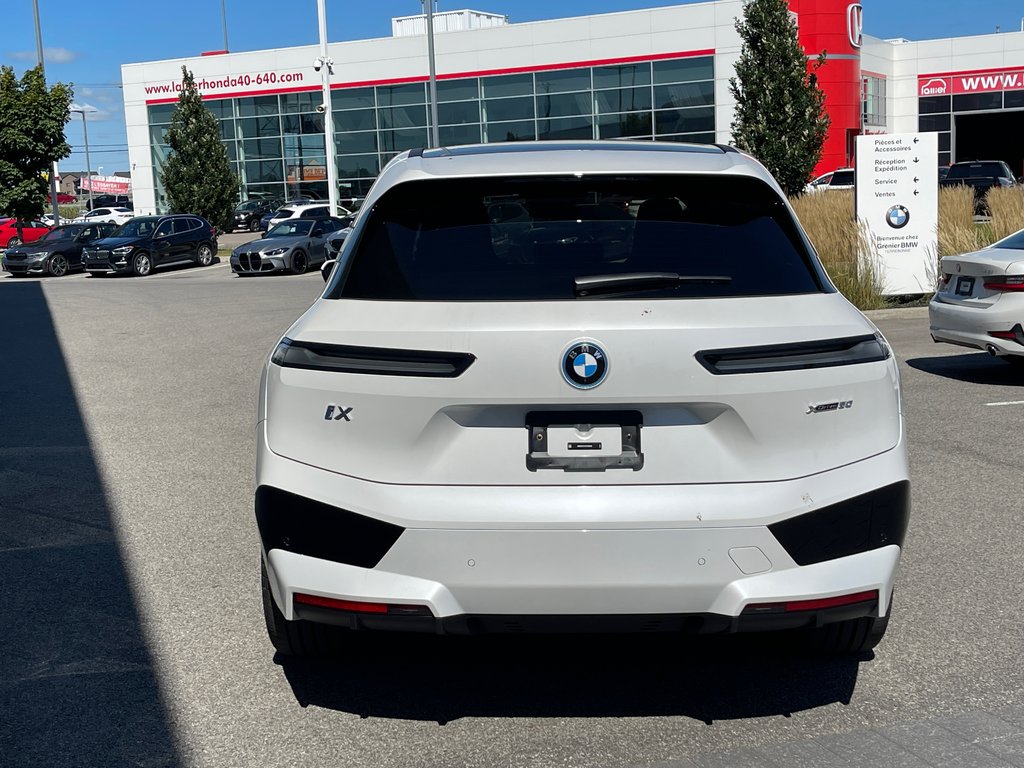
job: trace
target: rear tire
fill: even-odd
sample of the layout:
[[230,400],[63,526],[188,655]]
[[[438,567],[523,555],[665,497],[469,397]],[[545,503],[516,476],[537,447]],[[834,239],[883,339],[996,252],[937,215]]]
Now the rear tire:
[[213,252],[211,247],[205,244],[201,244],[197,250],[196,260],[198,265],[204,267],[211,265],[213,261]]
[[261,580],[262,600],[265,622],[269,638],[276,651],[284,655],[296,657],[325,656],[331,649],[333,640],[337,634],[332,627],[301,620],[293,621],[286,620],[274,601],[265,564],[261,557]]
[[10,239],[7,244],[7,248],[12,248],[22,245],[22,239],[16,236]]

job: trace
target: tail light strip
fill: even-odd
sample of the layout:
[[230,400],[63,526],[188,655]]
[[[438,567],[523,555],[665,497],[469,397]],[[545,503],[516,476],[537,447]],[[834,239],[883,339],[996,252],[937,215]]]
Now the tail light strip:
[[716,375],[777,372],[839,366],[882,361],[890,357],[890,349],[881,336],[877,334],[784,344],[699,351],[695,357],[707,370]]

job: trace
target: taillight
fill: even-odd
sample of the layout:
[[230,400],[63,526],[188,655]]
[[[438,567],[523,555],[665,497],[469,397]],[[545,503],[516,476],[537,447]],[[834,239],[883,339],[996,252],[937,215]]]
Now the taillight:
[[428,606],[411,604],[388,604],[371,602],[346,600],[302,593],[294,593],[294,604],[325,608],[346,612],[367,614],[413,616],[433,616]]
[[1024,275],[1005,275],[986,278],[984,282],[985,287],[990,291],[1005,292],[1019,292],[1024,291]]
[[879,594],[877,590],[871,590],[855,593],[826,598],[768,603],[754,603],[746,605],[743,614],[783,613],[818,610],[822,610],[861,603],[878,602]]
[[1020,344],[1024,345],[1024,327],[1019,323],[1008,330],[999,330],[989,331],[988,335],[992,337],[1016,342]]

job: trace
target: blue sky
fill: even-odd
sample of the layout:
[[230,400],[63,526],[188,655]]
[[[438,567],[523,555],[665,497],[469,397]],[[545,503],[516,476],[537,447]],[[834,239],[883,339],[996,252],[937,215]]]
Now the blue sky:
[[[99,4],[62,0],[39,0],[48,79],[75,83],[76,102],[99,110],[90,116],[89,133],[91,164],[106,174],[128,168],[119,68],[122,63],[182,57],[224,47],[219,0],[175,0],[171,3],[110,0]],[[1021,29],[1024,4],[1019,0],[904,0],[900,2],[863,0],[866,33],[873,36],[918,39],[991,33],[999,26],[1004,31]],[[316,0],[226,0],[230,49],[238,51],[317,43]],[[516,22],[681,4],[686,0],[441,0],[440,11],[469,7],[507,14]],[[327,0],[329,39],[335,41],[389,36],[391,17],[420,13],[420,0]],[[14,66],[17,72],[35,64],[36,52],[31,0],[5,0],[5,34],[0,46],[0,63]],[[75,154],[60,164],[63,170],[77,170],[85,166],[80,115],[75,115],[66,132]]]

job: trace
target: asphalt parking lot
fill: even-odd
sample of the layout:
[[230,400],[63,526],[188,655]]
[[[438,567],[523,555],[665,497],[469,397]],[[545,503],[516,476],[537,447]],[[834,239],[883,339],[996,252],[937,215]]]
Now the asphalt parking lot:
[[163,272],[144,278],[0,279],[0,315],[7,333],[0,352],[3,391],[0,421],[0,764],[7,766],[693,766],[1024,766],[1024,622],[1021,457],[1024,453],[1024,372],[982,354],[930,342],[924,309],[889,310],[872,316],[893,344],[901,364],[914,487],[914,510],[889,633],[874,655],[844,661],[802,657],[761,638],[441,638],[429,636],[358,637],[338,659],[301,663],[275,658],[264,631],[258,585],[258,545],[252,513],[255,390],[260,365],[276,339],[323,288],[319,274],[236,279],[224,264]]

